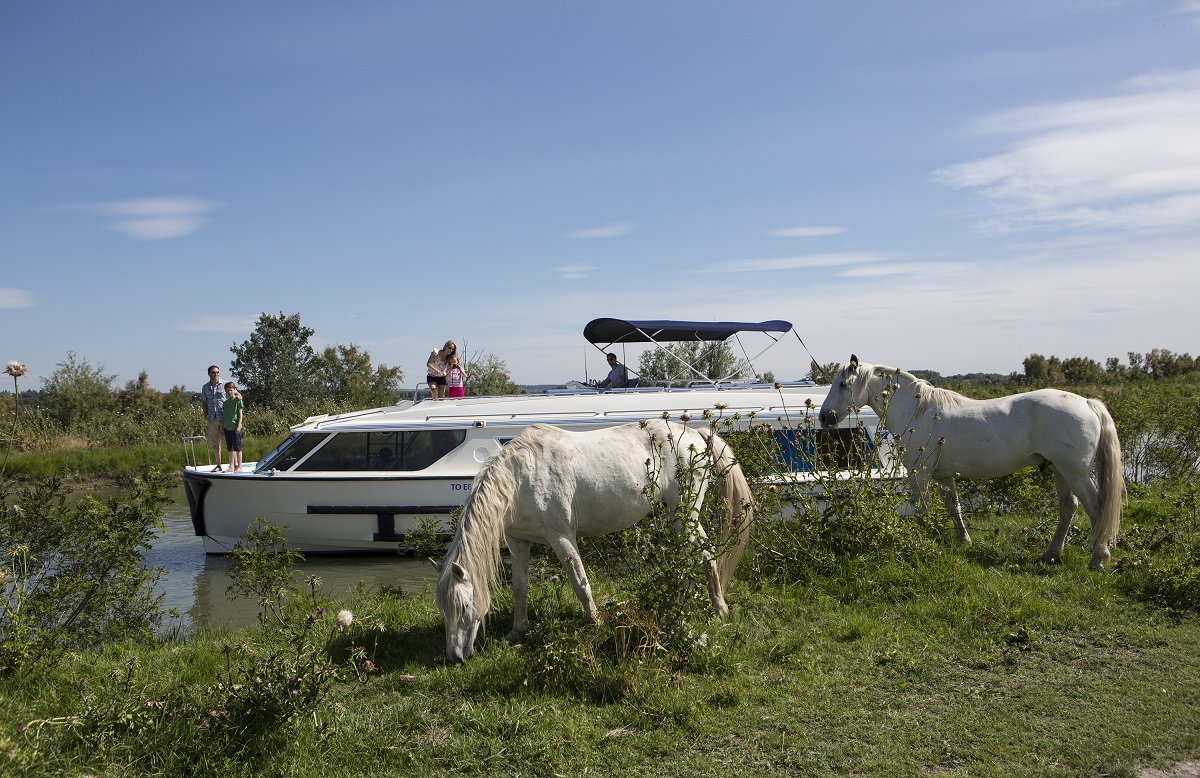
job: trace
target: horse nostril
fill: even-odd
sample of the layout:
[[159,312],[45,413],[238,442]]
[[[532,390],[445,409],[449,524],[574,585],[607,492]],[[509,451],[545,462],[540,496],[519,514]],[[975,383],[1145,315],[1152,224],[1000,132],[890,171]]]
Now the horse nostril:
[[831,427],[836,426],[837,422],[836,413],[831,410],[825,410],[820,413],[819,420],[822,426]]

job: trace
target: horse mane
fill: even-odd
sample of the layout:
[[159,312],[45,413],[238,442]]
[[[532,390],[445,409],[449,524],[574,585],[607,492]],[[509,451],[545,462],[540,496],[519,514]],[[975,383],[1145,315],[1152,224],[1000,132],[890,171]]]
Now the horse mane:
[[882,368],[876,367],[876,370],[882,369],[888,371],[901,378],[912,386],[914,395],[917,401],[915,412],[917,416],[925,413],[934,408],[957,408],[966,405],[970,399],[961,394],[945,388],[937,387],[929,382],[910,373],[894,368]]
[[476,611],[485,622],[490,608],[490,592],[500,583],[501,565],[501,541],[505,533],[506,519],[519,483],[515,474],[517,460],[529,458],[530,463],[535,462],[543,446],[542,435],[530,434],[536,430],[554,429],[544,425],[533,425],[512,440],[496,455],[486,462],[475,477],[460,514],[459,525],[442,564],[443,573],[436,591],[437,603],[448,607],[456,619],[465,607],[465,603],[447,602],[449,583],[454,578],[446,572],[446,567],[456,563],[466,572],[473,585]]

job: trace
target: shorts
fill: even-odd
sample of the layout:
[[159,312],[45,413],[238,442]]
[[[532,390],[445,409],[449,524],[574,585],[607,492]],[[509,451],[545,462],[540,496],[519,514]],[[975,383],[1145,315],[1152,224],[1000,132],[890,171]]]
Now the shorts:
[[434,384],[438,386],[447,386],[447,381],[445,376],[437,376],[427,375],[426,383],[430,384]]
[[460,398],[465,396],[464,387],[459,386],[455,387],[449,387],[448,389],[447,396],[450,398]]
[[235,430],[224,428],[224,435],[228,452],[242,452],[242,433]]
[[218,447],[221,442],[224,430],[223,421],[218,418],[211,418],[207,420],[207,424],[205,437],[210,448]]

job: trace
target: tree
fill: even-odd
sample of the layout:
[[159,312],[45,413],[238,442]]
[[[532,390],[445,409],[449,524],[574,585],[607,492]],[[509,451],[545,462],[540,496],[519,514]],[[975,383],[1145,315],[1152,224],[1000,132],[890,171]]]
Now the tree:
[[477,352],[464,365],[467,374],[464,388],[467,395],[508,395],[521,393],[519,387],[511,379],[505,362],[494,354]]
[[163,406],[166,411],[178,412],[185,411],[190,407],[191,403],[190,396],[184,386],[176,385],[171,388],[170,392],[163,396]]
[[69,351],[65,360],[57,364],[54,372],[44,381],[41,396],[41,404],[46,413],[66,429],[78,428],[83,423],[100,415],[111,413],[115,405],[112,385],[116,378],[115,374],[105,374],[102,366],[92,367],[86,359],[78,361],[74,352]]
[[149,385],[147,371],[141,371],[136,382],[131,380],[127,382],[125,387],[117,393],[117,404],[120,412],[139,420],[143,420],[158,414],[162,411],[163,405],[162,395]]
[[373,368],[369,354],[353,344],[339,345],[326,347],[316,360],[315,367],[316,376],[326,394],[342,404],[354,407],[377,407],[393,403],[404,379],[404,375],[400,368],[383,365]]
[[728,342],[684,341],[644,352],[639,357],[638,378],[644,384],[650,382],[668,382],[707,379],[711,380],[748,378],[754,376],[749,362],[737,358]]
[[1067,383],[1097,383],[1103,380],[1105,376],[1105,372],[1098,362],[1090,358],[1084,357],[1073,357],[1063,360],[1062,367]]
[[1049,364],[1047,359],[1041,354],[1032,354],[1023,360],[1024,374],[1025,379],[1030,383],[1040,383],[1047,380],[1049,373]]
[[262,313],[249,340],[229,348],[234,355],[231,370],[232,375],[243,389],[248,404],[281,410],[288,406],[313,397],[320,391],[321,384],[314,372],[318,357],[308,341],[315,331],[302,325],[298,313],[286,317],[281,311],[278,317]]
[[810,369],[806,379],[818,384],[830,384],[834,378],[841,369],[841,364],[837,362],[830,362],[822,366],[814,360],[810,360]]

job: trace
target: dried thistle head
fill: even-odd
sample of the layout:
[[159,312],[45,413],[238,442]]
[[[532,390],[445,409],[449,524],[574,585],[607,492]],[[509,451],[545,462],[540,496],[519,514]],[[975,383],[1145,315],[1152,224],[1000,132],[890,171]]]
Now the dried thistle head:
[[8,362],[5,371],[5,373],[15,378],[23,376],[28,372],[26,366],[21,363],[14,360]]

